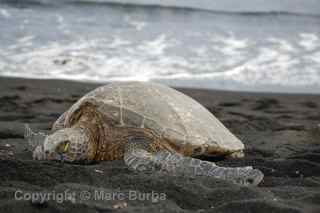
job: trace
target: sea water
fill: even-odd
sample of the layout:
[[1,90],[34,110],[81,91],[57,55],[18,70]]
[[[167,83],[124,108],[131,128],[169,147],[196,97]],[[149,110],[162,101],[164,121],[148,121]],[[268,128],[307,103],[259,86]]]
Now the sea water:
[[80,0],[0,0],[0,76],[32,78],[52,78],[102,82],[134,80],[163,82],[175,86],[221,89],[284,92],[320,92],[320,0],[246,0],[242,1],[232,0]]

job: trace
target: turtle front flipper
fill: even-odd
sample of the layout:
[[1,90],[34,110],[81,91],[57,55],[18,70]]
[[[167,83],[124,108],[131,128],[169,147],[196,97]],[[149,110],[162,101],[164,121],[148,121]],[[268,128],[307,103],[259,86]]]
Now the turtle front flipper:
[[180,154],[167,151],[162,151],[154,153],[148,147],[152,142],[150,139],[141,137],[133,137],[127,142],[124,158],[126,165],[130,168],[136,171],[146,171],[144,172],[159,171],[174,175],[193,176],[208,176],[226,180],[237,184],[246,185],[258,185],[262,180],[264,176],[260,170],[254,169],[251,167],[237,167],[233,168],[229,167],[218,167],[215,163],[184,156]]

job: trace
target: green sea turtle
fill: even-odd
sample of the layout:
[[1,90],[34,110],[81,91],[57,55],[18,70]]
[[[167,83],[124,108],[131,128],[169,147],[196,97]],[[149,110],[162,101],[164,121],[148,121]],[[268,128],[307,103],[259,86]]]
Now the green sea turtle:
[[243,157],[244,144],[235,136],[216,118],[212,114],[196,101],[172,88],[157,83],[127,82],[125,83],[112,83],[98,88],[87,94],[80,99],[55,122],[52,129],[53,133],[47,136],[42,144],[38,145],[33,152],[33,158],[40,160],[55,160],[71,162],[86,162],[123,159],[127,166],[136,171],[157,171],[169,173],[174,175],[205,176],[210,176],[227,180],[244,185],[258,185],[263,178],[262,172],[249,166],[232,168],[226,167],[219,167],[215,163],[201,160],[193,157],[202,156],[220,156]]

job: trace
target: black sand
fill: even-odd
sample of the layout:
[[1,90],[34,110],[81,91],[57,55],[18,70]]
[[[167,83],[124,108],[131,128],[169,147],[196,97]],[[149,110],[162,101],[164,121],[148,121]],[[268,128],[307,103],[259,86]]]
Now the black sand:
[[[246,158],[239,160],[222,160],[217,164],[228,166],[242,166],[251,165],[265,172],[264,180],[259,187],[243,187],[211,178],[172,177],[158,174],[140,174],[129,171],[121,161],[106,162],[90,165],[75,165],[52,162],[33,161],[26,142],[23,138],[25,122],[35,129],[48,130],[57,117],[80,97],[98,85],[52,80],[33,80],[0,78],[0,212],[111,212],[115,211],[126,212],[263,212],[271,213],[298,212],[320,213],[320,95],[302,95],[246,93],[187,89],[179,89],[196,99],[213,113],[244,142],[247,148]],[[19,190],[25,194],[29,192],[56,193],[68,191],[76,193],[76,201],[72,198],[62,203],[51,200],[43,202],[39,200],[20,200]],[[91,192],[91,200],[77,199],[82,191]],[[106,199],[93,200],[95,191],[104,193]],[[142,196],[137,200],[128,200],[130,192],[133,199],[138,192]],[[119,200],[110,200],[110,195],[118,196]]]

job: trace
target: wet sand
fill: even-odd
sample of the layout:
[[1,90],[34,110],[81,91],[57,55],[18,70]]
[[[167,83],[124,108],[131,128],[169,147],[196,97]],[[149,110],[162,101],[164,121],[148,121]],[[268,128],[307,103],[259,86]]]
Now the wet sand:
[[[55,80],[40,80],[0,78],[0,206],[1,212],[111,212],[219,212],[265,212],[270,213],[297,212],[320,213],[320,95],[294,94],[249,93],[191,89],[178,89],[197,100],[206,107],[243,141],[246,147],[246,157],[239,160],[221,159],[217,164],[225,166],[244,166],[251,165],[264,172],[265,177],[259,187],[243,187],[212,178],[201,177],[197,178],[183,177],[176,177],[160,174],[146,174],[129,171],[122,161],[102,162],[90,165],[76,165],[32,160],[32,155],[24,138],[24,124],[28,123],[34,129],[47,131],[58,117],[84,94],[99,85]],[[72,196],[62,203],[53,199],[43,202],[39,200],[20,200],[22,194],[41,192],[59,194],[67,191],[75,194],[75,200]],[[88,192],[89,198],[79,199],[83,191]],[[97,192],[105,197],[98,197]],[[217,160],[208,158],[206,160]]]

